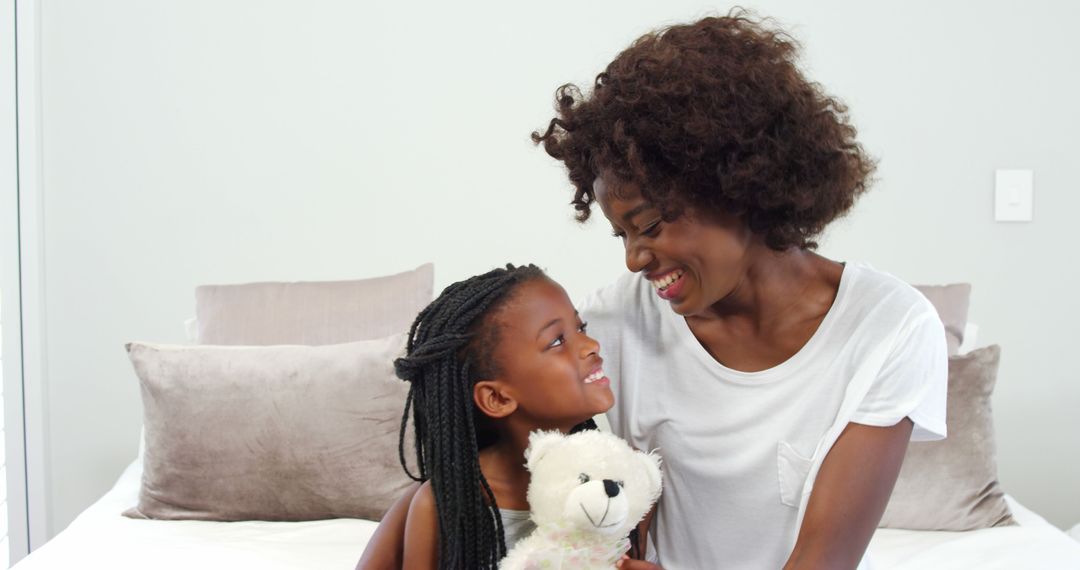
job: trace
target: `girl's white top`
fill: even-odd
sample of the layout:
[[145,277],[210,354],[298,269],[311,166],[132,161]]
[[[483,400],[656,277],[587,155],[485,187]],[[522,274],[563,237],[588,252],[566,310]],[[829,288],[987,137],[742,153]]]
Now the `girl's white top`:
[[664,487],[651,534],[655,559],[667,570],[714,568],[754,569],[781,568],[791,552],[821,463],[847,423],[892,427],[907,416],[915,423],[912,441],[944,439],[948,365],[944,327],[930,302],[910,285],[862,263],[846,263],[834,304],[810,340],[790,359],[765,371],[744,372],[728,368],[714,359],[693,335],[687,324],[640,274],[629,274],[591,295],[578,307],[591,335],[599,341],[616,402],[608,417],[613,431],[639,449],[657,450],[664,460]]

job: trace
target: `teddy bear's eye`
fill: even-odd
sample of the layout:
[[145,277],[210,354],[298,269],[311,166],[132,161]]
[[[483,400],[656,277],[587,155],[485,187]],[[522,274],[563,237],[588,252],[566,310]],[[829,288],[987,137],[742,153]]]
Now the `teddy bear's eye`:
[[590,478],[587,474],[583,473],[582,472],[579,476],[579,480],[581,484],[584,484],[590,482]]

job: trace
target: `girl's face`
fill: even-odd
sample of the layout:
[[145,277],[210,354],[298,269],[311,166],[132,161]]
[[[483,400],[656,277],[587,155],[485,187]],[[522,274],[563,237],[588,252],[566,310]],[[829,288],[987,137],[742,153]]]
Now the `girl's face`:
[[670,302],[674,311],[683,316],[700,315],[736,289],[750,264],[753,235],[745,223],[733,216],[704,219],[688,212],[672,222],[664,222],[659,211],[643,198],[638,187],[630,183],[617,183],[610,178],[598,177],[594,184],[595,195],[604,215],[611,224],[615,235],[623,239],[626,265],[631,272],[640,273],[653,284],[654,290],[660,297]]
[[511,299],[496,317],[498,326],[502,327],[499,343],[494,353],[502,373],[500,380],[517,404],[515,413],[534,424],[536,429],[557,429],[575,425],[611,408],[614,402],[609,380],[603,372],[598,342],[585,334],[585,327],[562,287],[546,277],[521,283]]

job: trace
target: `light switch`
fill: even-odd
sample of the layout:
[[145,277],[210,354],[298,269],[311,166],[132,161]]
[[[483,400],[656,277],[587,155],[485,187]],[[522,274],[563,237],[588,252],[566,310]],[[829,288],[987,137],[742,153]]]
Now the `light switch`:
[[1026,222],[1032,221],[1033,205],[1033,170],[996,170],[995,197],[995,221]]

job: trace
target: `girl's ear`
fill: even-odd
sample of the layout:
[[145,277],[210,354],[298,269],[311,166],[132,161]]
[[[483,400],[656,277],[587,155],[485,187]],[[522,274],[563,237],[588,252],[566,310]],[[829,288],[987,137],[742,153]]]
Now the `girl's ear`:
[[531,473],[536,465],[551,448],[564,440],[567,436],[558,431],[533,431],[529,437],[529,445],[525,452],[526,466]]
[[493,418],[503,418],[509,415],[517,409],[518,403],[508,391],[503,383],[496,380],[485,380],[477,382],[474,386],[473,391],[474,401],[479,410],[486,415]]

